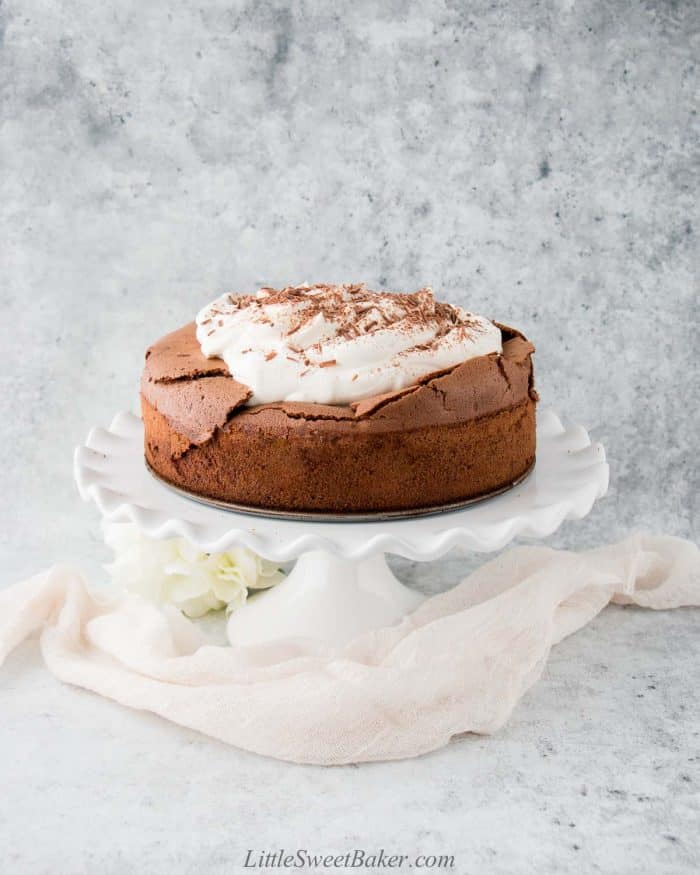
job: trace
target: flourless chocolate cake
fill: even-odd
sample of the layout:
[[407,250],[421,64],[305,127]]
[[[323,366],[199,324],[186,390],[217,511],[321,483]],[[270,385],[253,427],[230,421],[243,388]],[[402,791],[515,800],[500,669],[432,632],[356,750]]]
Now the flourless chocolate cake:
[[148,349],[141,385],[146,461],[161,478],[195,495],[259,509],[338,513],[393,511],[436,507],[488,494],[513,484],[529,470],[535,459],[535,393],[530,344],[518,331],[435,300],[429,288],[410,294],[368,291],[363,285],[315,285],[261,290],[255,295],[224,295],[202,311],[195,322],[163,337]]

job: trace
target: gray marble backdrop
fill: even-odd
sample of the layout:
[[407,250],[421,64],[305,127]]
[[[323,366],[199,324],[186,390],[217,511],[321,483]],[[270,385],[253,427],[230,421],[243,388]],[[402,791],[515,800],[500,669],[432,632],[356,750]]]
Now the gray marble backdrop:
[[[636,529],[698,537],[698,235],[700,3],[680,2],[357,0],[353,2],[0,0],[0,174],[1,428],[0,582],[9,583],[58,559],[74,560],[93,572],[105,557],[94,507],[81,504],[71,479],[71,453],[91,426],[134,404],[144,348],[222,291],[307,281],[366,281],[370,286],[409,291],[430,283],[439,296],[522,328],[537,344],[536,373],[542,403],[589,428],[607,447],[612,469],[611,492],[584,522],[567,524],[550,543],[578,547],[614,540]],[[481,740],[395,771],[301,772],[241,755],[154,720],[147,723],[154,746],[210,769],[200,792],[226,807],[216,768],[240,770],[282,818],[304,836],[297,800],[340,800],[340,776],[352,787],[357,809],[319,836],[339,846],[375,832],[382,820],[373,798],[394,805],[385,776],[421,777],[396,819],[412,835],[433,820],[433,810],[461,817],[473,793],[485,839],[473,839],[469,866],[513,868],[529,838],[533,872],[568,871],[588,852],[586,871],[603,871],[613,857],[619,871],[641,871],[654,857],[656,873],[690,870],[691,805],[665,823],[667,798],[689,790],[679,773],[683,742],[697,735],[683,713],[686,691],[698,686],[679,667],[697,645],[689,613],[658,618],[627,611],[627,638],[616,628],[622,612],[609,612],[597,627],[607,653],[582,683],[578,669],[590,656],[584,636],[563,645],[548,686],[495,747]],[[55,761],[67,754],[54,738],[85,752],[93,778],[123,794],[106,801],[137,807],[153,831],[124,834],[124,857],[107,843],[91,857],[106,872],[153,864],[172,836],[125,777],[139,761],[142,717],[53,685],[34,694],[18,702],[10,743],[29,757],[46,742],[47,758],[23,796],[29,818]],[[631,656],[604,704],[617,713],[618,737],[590,724],[552,768],[573,727],[556,723],[581,713],[580,701],[604,692],[608,661],[655,640],[643,671],[679,676],[667,711],[629,718],[647,687]],[[86,789],[65,773],[47,799],[48,844],[25,847],[16,871],[44,871],[57,847],[78,872],[81,852],[52,811],[89,803]],[[110,773],[86,727],[111,725],[117,719],[132,745]],[[64,726],[77,700],[90,703],[67,736],[38,735],[34,716],[47,691]],[[230,847],[215,844],[216,819],[199,823],[211,843],[206,871],[236,871]],[[181,836],[169,870],[196,871],[197,852]],[[645,761],[647,771],[637,784],[614,783],[617,764]],[[435,580],[464,571],[463,559],[434,565]],[[615,833],[589,840],[619,817],[633,840]],[[408,580],[424,580],[429,569],[398,562]],[[657,801],[652,818],[634,809],[637,798]],[[164,755],[152,786],[170,787]],[[266,842],[278,838],[264,819],[254,822]],[[630,736],[638,738],[638,760],[624,759]],[[16,766],[14,788],[25,788],[26,768]],[[595,816],[584,806],[589,783],[597,805]],[[27,674],[16,669],[16,689],[23,689]],[[428,792],[436,767],[443,783]],[[241,797],[236,816],[251,816]],[[499,808],[505,794],[516,808]]]
[[202,304],[225,289],[250,290],[262,283],[363,280],[373,286],[409,291],[430,283],[440,296],[522,328],[537,344],[536,369],[542,403],[585,425],[606,443],[612,466],[612,490],[588,522],[565,529],[566,544],[596,543],[640,528],[689,536],[697,532],[698,494],[698,151],[697,102],[700,7],[697,3],[501,3],[407,2],[301,3],[71,2],[6,0],[1,6],[2,136],[2,440],[11,464],[2,466],[2,490],[14,500],[2,509],[3,574],[22,573],[57,557],[82,558],[95,538],[94,513],[77,500],[70,473],[71,450],[91,425],[134,403],[144,347],[191,317]]

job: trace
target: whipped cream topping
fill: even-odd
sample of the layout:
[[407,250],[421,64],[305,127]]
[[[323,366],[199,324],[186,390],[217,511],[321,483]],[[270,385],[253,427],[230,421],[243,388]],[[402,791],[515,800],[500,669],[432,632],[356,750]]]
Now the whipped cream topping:
[[254,295],[224,294],[197,314],[197,339],[205,356],[222,358],[233,378],[252,389],[251,405],[284,401],[343,405],[413,385],[421,378],[477,356],[501,352],[501,331],[489,320],[448,304],[437,302],[428,287],[412,294],[370,291],[362,285],[305,285],[281,289],[262,288]]

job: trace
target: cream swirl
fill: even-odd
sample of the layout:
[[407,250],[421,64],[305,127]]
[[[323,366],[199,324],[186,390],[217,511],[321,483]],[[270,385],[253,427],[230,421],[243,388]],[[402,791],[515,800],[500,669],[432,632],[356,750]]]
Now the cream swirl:
[[342,405],[407,387],[429,374],[450,368],[475,356],[501,352],[501,330],[487,319],[448,304],[437,302],[428,287],[412,294],[368,291],[363,285],[305,285],[278,290],[263,287],[254,295],[225,294],[200,311],[197,317],[197,337],[204,356],[223,358],[233,378],[249,387],[253,393],[248,403],[254,405],[273,402],[290,401]]

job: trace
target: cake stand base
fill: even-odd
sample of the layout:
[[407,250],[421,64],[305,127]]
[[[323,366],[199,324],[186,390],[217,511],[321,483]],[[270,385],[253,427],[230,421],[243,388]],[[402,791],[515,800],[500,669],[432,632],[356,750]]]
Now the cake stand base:
[[381,553],[357,562],[347,561],[322,550],[314,550],[301,555],[290,574],[275,588],[253,595],[242,609],[232,614],[228,622],[228,636],[232,646],[245,647],[269,644],[284,639],[310,639],[335,647],[342,646],[363,633],[398,623],[407,614],[415,610],[424,599],[422,595],[406,587],[393,575]]

